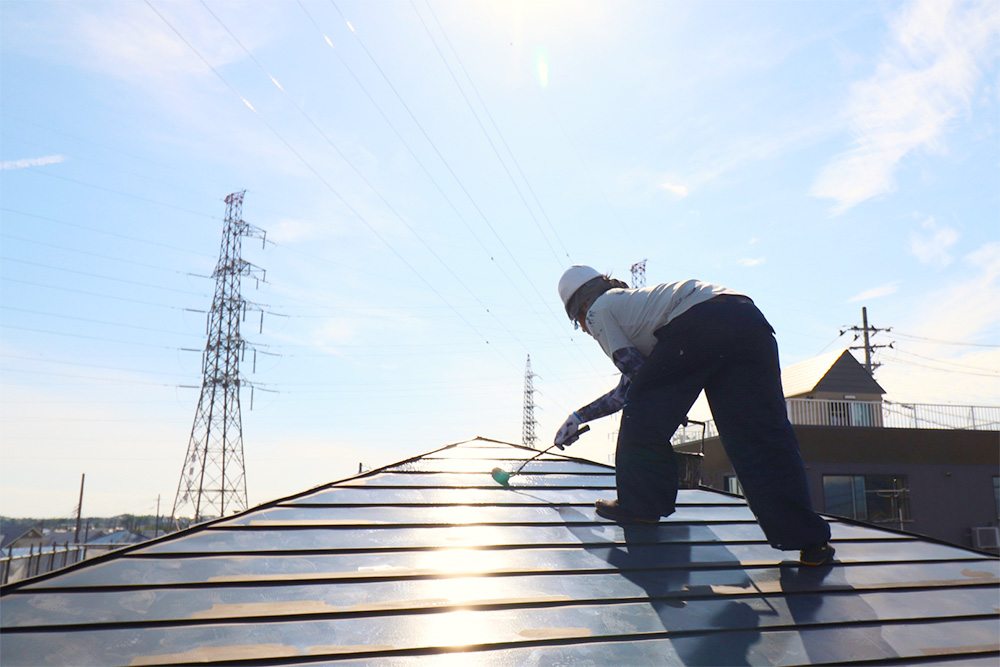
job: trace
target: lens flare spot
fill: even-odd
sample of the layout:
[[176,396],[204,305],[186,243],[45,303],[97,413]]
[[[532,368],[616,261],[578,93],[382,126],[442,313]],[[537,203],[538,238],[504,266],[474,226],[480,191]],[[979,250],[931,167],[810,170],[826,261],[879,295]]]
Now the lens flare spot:
[[535,61],[536,65],[536,71],[540,85],[545,88],[548,85],[549,75],[549,68],[547,55],[543,50],[536,53]]

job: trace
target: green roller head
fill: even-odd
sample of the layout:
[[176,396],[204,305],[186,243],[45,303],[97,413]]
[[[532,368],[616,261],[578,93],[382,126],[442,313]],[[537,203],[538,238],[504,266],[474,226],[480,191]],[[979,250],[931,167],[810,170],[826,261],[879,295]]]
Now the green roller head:
[[491,475],[495,482],[503,486],[507,486],[511,475],[509,472],[505,471],[498,467],[496,467],[491,471]]

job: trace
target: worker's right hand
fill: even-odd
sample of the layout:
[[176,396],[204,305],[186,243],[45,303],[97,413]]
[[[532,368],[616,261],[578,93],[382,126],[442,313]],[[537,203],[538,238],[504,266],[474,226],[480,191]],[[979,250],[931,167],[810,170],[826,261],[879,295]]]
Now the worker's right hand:
[[555,446],[562,450],[567,439],[577,432],[582,422],[574,412],[567,419],[557,432],[554,441]]

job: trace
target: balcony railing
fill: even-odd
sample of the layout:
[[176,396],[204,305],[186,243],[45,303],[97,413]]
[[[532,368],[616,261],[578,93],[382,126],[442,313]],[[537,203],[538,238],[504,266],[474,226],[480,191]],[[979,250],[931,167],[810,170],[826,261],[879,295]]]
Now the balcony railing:
[[[912,404],[872,401],[842,401],[818,399],[785,399],[789,419],[793,425],[925,429],[1000,431],[1000,406],[973,406]],[[704,425],[691,423],[678,429],[671,441],[675,445],[697,441],[704,437],[715,437],[719,434],[712,419]]]

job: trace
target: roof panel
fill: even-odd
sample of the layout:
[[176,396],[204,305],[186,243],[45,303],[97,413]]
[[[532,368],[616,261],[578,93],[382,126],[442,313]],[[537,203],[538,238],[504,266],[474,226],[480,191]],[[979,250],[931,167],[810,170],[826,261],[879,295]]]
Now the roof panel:
[[[599,488],[561,489],[554,490],[527,486],[519,476],[514,476],[508,489],[496,485],[478,488],[414,488],[410,487],[382,488],[349,486],[348,483],[320,489],[282,502],[283,505],[326,504],[359,505],[389,505],[410,504],[423,505],[446,504],[475,504],[498,505],[528,503],[578,505],[593,506],[595,500],[609,497],[608,490]],[[679,490],[677,505],[700,504],[725,505],[746,505],[741,498],[719,493],[705,493],[694,490]]]
[[[255,580],[217,582],[202,587],[197,597],[191,595],[192,588],[148,587],[138,599],[135,590],[119,589],[21,592],[3,600],[9,628],[32,627],[44,620],[46,624],[66,626],[133,622],[138,604],[142,607],[144,622],[267,617],[295,617],[358,613],[395,612],[404,608],[412,612],[459,605],[540,605],[556,602],[580,604],[584,601],[604,600],[616,604],[653,598],[684,600],[721,597],[729,599],[798,593],[879,593],[919,587],[906,603],[916,608],[941,595],[940,611],[959,610],[967,604],[961,594],[996,596],[997,568],[988,577],[968,575],[968,571],[924,564],[910,566],[887,583],[883,567],[863,566],[845,576],[805,577],[787,572],[774,576],[774,568],[746,568],[733,556],[727,568],[709,570],[650,568],[619,575],[625,569],[583,572],[576,577],[539,573],[486,577],[481,571],[474,575],[417,577],[387,576],[378,581],[356,580],[333,586],[313,580],[293,583],[271,580],[269,585],[242,585]],[[435,590],[435,597],[425,597],[430,586]],[[47,609],[43,619],[37,609]]]
[[[396,506],[279,506],[249,515],[244,515],[218,523],[219,527],[241,526],[258,527],[271,527],[309,525],[339,526],[390,525],[406,524],[423,525],[484,524],[552,524],[565,525],[567,518],[558,509],[571,507],[565,505],[535,504],[496,506],[491,505],[450,505]],[[673,521],[696,521],[703,522],[738,521],[755,522],[753,513],[744,505],[717,505],[706,507],[681,506],[669,519]],[[596,518],[591,505],[576,505],[571,508],[583,514],[576,520],[592,523]]]
[[[153,558],[125,556],[25,585],[23,591],[37,588],[152,587],[180,584],[226,585],[232,583],[278,583],[295,581],[306,583],[321,579],[347,581],[456,576],[471,574],[481,575],[599,573],[611,570],[639,569],[716,568],[737,565],[748,568],[765,568],[776,577],[787,555],[764,544],[674,544],[660,543],[629,551],[628,544],[592,545],[588,550],[572,547],[507,550],[451,548],[348,553],[342,554],[282,555],[279,569],[271,555],[186,556]],[[880,541],[838,542],[838,561],[854,567],[846,568],[838,575],[847,583],[883,580],[886,586],[907,581],[906,575],[915,581],[962,581],[969,578],[995,584],[998,562],[969,551],[956,552],[948,546],[925,542],[907,543],[906,552],[912,563],[899,563],[887,558],[887,544]],[[878,567],[874,575],[857,568]],[[889,561],[894,568],[883,567]]]
[[[422,487],[485,488],[496,489],[497,485],[489,475],[490,470],[465,473],[424,473],[413,470],[402,470],[358,478],[352,481],[351,486],[413,486]],[[529,475],[527,470],[514,478],[517,487],[598,488],[613,489],[615,485],[614,472],[582,470],[578,474],[570,473],[539,473],[533,470]],[[510,486],[516,486],[513,481]]]
[[560,456],[530,463],[531,474],[513,477],[511,489],[493,484],[488,471],[496,465],[515,467],[533,451],[476,440],[207,524],[2,590],[2,664],[186,664],[250,660],[257,664],[303,664],[317,660],[347,664],[468,664],[501,665],[574,663],[619,664],[774,664],[958,657],[966,664],[996,659],[999,559],[896,532],[831,520],[838,563],[824,568],[798,568],[794,555],[770,549],[742,499],[704,490],[682,490],[677,512],[658,526],[621,527],[595,516],[592,500],[613,494],[614,474],[603,466]]
[[[734,633],[760,634],[763,629],[785,629],[815,626],[854,628],[862,623],[876,621],[881,625],[920,621],[929,614],[948,619],[956,606],[985,608],[995,602],[995,590],[949,590],[945,596],[926,591],[889,591],[869,594],[852,591],[788,596],[756,595],[734,599],[727,596],[662,598],[651,592],[638,601],[553,600],[556,604],[523,604],[513,590],[509,602],[462,605],[442,604],[435,613],[413,613],[408,610],[375,616],[363,602],[356,613],[338,613],[320,600],[296,604],[300,610],[315,610],[316,617],[276,621],[269,607],[282,607],[261,595],[257,615],[236,622],[224,606],[219,610],[225,622],[198,609],[182,623],[160,624],[145,622],[142,634],[127,627],[99,627],[51,634],[43,648],[69,658],[82,646],[103,644],[117,663],[139,665],[164,665],[180,663],[221,652],[246,658],[268,658],[309,655],[319,650],[336,654],[343,650],[420,651],[435,647],[508,644],[542,638],[548,641],[599,637],[630,638],[665,634],[689,635],[724,634],[728,644]],[[5,651],[21,655],[38,633],[13,631],[4,637]],[[417,595],[435,596],[437,582],[427,583]],[[882,657],[893,657],[893,648],[882,638]],[[953,602],[943,612],[935,608],[943,602]],[[144,608],[144,601],[131,601],[132,607]],[[733,658],[744,653],[749,645],[739,647]]]

